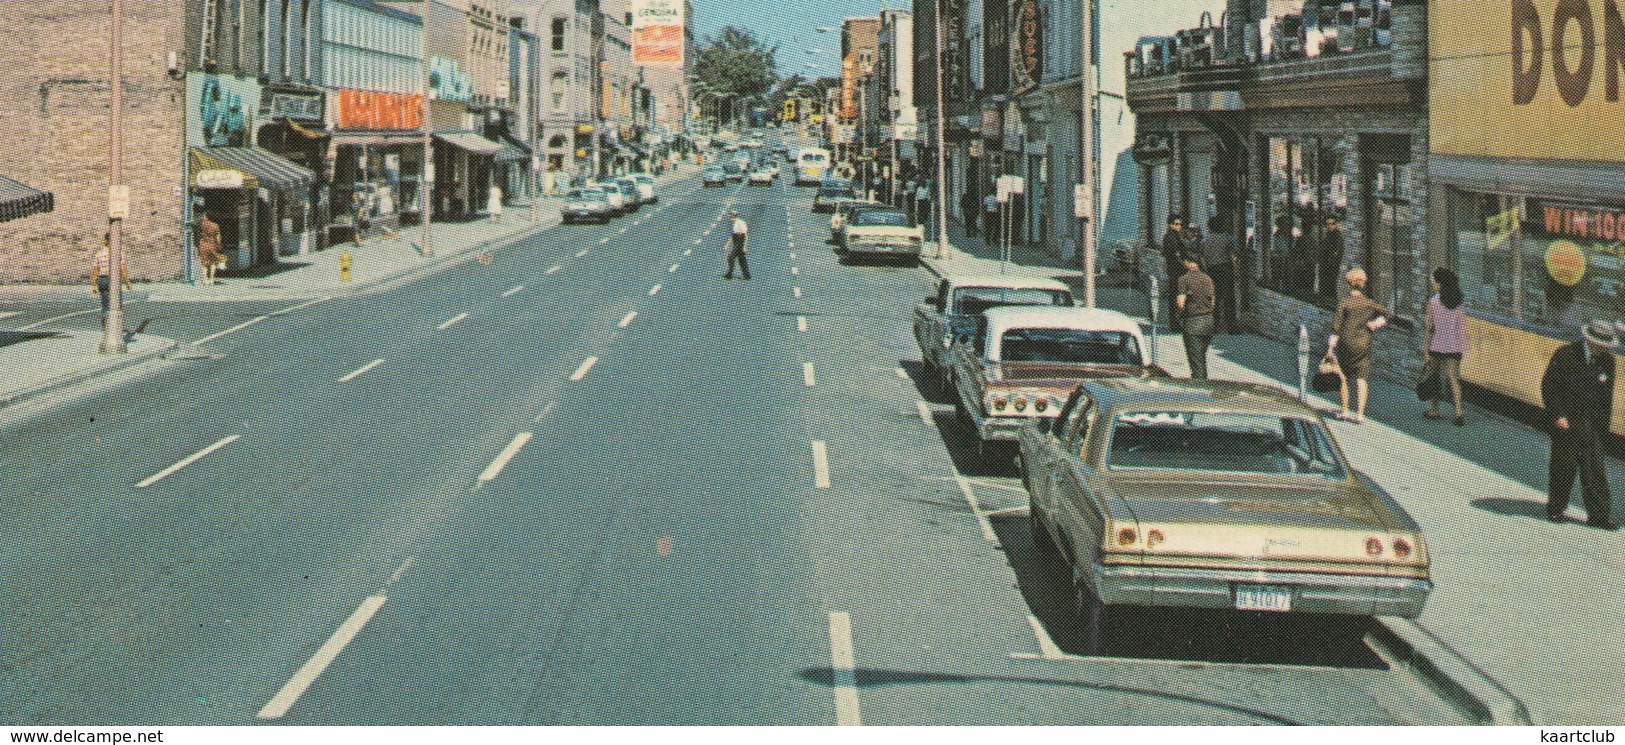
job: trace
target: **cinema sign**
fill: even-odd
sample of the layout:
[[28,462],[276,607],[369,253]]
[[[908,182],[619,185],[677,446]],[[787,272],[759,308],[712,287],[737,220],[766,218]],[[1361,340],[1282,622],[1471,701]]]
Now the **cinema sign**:
[[1625,63],[1625,17],[1619,0],[1429,0],[1430,81],[1430,138],[1433,152],[1457,155],[1625,162],[1625,139],[1615,135],[1625,129],[1625,101],[1621,101]]

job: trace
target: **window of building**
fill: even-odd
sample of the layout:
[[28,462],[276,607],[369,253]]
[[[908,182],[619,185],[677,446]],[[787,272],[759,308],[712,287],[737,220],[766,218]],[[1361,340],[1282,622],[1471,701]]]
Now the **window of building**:
[[566,48],[566,36],[568,19],[564,17],[554,17],[551,22],[551,50],[554,52],[564,52]]
[[[1264,137],[1261,146],[1267,160],[1268,236],[1260,241],[1262,264],[1255,270],[1264,286],[1298,298],[1328,306],[1335,305],[1343,265],[1363,257],[1350,255],[1341,232],[1348,228],[1341,223],[1348,218],[1348,176],[1344,171],[1344,152],[1352,145],[1342,138],[1288,137]],[[1327,218],[1338,219],[1339,233],[1327,233]]]
[[301,56],[302,62],[302,80],[307,83],[311,82],[312,72],[312,55],[314,32],[311,22],[311,0],[303,0],[301,10],[302,52]]
[[551,78],[550,91],[552,110],[556,112],[565,112],[569,81],[567,73],[561,71],[554,74]]

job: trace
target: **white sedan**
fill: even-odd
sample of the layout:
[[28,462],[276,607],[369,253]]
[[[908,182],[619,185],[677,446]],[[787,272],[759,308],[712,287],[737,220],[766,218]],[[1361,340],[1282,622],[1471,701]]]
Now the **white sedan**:
[[769,185],[773,183],[774,179],[774,175],[771,170],[764,168],[759,168],[749,173],[749,185]]

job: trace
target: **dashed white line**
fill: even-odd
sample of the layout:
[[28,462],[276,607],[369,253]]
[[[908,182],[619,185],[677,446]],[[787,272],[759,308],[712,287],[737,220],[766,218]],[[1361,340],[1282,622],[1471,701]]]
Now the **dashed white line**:
[[374,595],[368,597],[266,705],[256,714],[259,719],[277,719],[283,716],[296,701],[331,663],[386,601],[386,596]]
[[799,267],[795,267],[793,266],[790,270],[792,275],[799,275]]
[[678,270],[679,266],[678,264],[672,264],[668,270],[668,273],[674,273]]
[[22,311],[9,311],[7,312],[0,312],[0,319],[8,318],[16,316],[21,315]]
[[638,314],[636,311],[631,311],[616,325],[620,328],[626,328]]
[[598,357],[587,357],[573,374],[569,378],[570,381],[579,381],[584,378],[588,372],[598,361]]
[[624,227],[620,229],[619,228],[618,234],[624,234],[628,232],[628,228]]
[[795,244],[792,242],[788,242],[787,247],[791,249],[795,248]]
[[588,254],[588,249],[582,249],[575,254],[575,258],[581,258]]
[[375,360],[349,373],[338,379],[338,382],[348,382],[384,363],[384,359],[375,359]]
[[609,240],[609,238],[608,237],[604,237],[599,240],[600,245],[601,244],[607,244]]
[[798,331],[805,332],[808,330],[807,320],[805,316],[798,316],[797,321]]
[[220,440],[202,450],[139,482],[134,487],[142,488],[150,485],[205,457],[211,453],[239,439],[240,435],[231,435]]
[[539,423],[549,415],[557,406],[557,401],[553,402],[549,402],[543,409],[534,421]]
[[686,257],[687,256],[691,255],[692,251],[692,249],[685,249],[682,255]]
[[509,297],[523,290],[523,285],[519,286],[516,286],[502,293],[501,297]]
[[790,260],[794,260],[797,258],[795,253],[789,253],[788,257]]
[[561,269],[561,266],[556,265],[545,271],[545,275],[546,274],[550,275],[557,272]]
[[802,297],[802,293],[801,288],[797,287],[792,287],[794,297],[798,299]]
[[852,643],[850,614],[844,612],[829,612],[829,633],[837,726],[861,726],[862,722],[855,676],[855,656]]
[[934,424],[934,420],[931,410],[925,401],[916,400],[916,404],[919,415],[922,421],[925,425],[930,426]]
[[230,328],[195,341],[194,345],[203,344],[259,323],[270,318],[282,315],[323,302],[331,298],[327,296],[318,298],[254,318]]
[[414,557],[409,556],[400,564],[390,578],[385,584],[386,587],[392,586],[397,583],[408,569],[415,561]]
[[997,542],[997,538],[985,514],[981,509],[979,503],[969,482],[963,477],[956,473],[955,480],[968,503],[985,539],[991,542]]
[[810,387],[815,386],[816,380],[813,363],[803,363],[803,374],[805,386]]
[[697,245],[701,244],[703,239],[701,238],[697,238],[694,240],[694,244]]
[[648,293],[649,296],[652,296],[658,293],[661,288],[661,285],[657,284],[652,287]]
[[712,233],[712,229],[709,228],[704,231],[703,235],[708,236]]
[[468,313],[461,313],[436,326],[438,330],[444,330],[461,321],[466,319],[469,315]]
[[830,488],[829,470],[826,445],[824,441],[813,440],[811,444],[814,462],[816,488]]
[[478,477],[479,482],[488,482],[496,478],[505,467],[520,450],[531,438],[533,434],[529,432],[520,432],[513,439],[486,468]]

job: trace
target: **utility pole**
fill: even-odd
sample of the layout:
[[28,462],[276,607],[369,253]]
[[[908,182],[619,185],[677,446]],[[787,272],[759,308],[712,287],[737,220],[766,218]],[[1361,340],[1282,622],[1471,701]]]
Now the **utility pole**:
[[103,335],[99,350],[103,354],[122,354],[127,352],[122,307],[123,258],[122,253],[122,222],[128,211],[128,190],[122,178],[123,122],[122,89],[122,65],[123,11],[122,0],[111,0],[110,57],[110,159],[108,273],[108,312],[104,318]]
[[936,152],[937,250],[937,259],[951,259],[951,248],[948,242],[946,226],[946,177],[945,144],[946,114],[944,104],[943,36],[945,32],[943,13],[944,0],[935,0],[934,54],[936,83],[935,92],[937,115],[933,130]]
[[[422,203],[420,219],[422,232],[420,254],[424,257],[433,257],[435,253],[433,246],[431,225],[434,206],[434,189],[435,173],[432,140],[433,133],[429,35],[432,0],[424,0],[424,10],[422,16],[421,72],[423,83],[423,126],[420,198]],[[359,231],[359,220],[356,227]]]
[[1098,74],[1094,64],[1098,35],[1096,29],[1098,21],[1096,14],[1098,0],[1080,0],[1082,23],[1082,56],[1080,68],[1080,137],[1081,193],[1075,195],[1075,211],[1080,221],[1078,250],[1081,255],[1084,278],[1084,303],[1086,307],[1096,307],[1096,268],[1098,248],[1097,229],[1099,166],[1096,150],[1096,130],[1098,118]]

